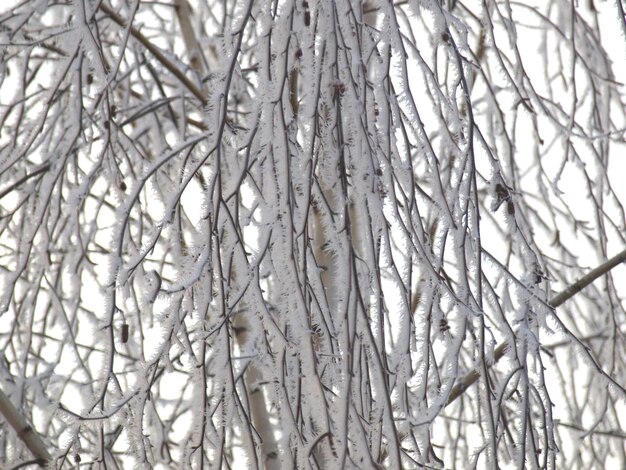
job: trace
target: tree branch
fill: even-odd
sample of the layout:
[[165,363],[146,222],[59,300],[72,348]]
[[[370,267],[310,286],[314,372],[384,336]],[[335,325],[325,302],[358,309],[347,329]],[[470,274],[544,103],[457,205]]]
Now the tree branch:
[[39,465],[43,467],[52,459],[46,448],[41,438],[34,429],[20,414],[11,402],[7,395],[0,388],[0,412],[15,431],[20,439],[23,441],[30,451],[36,458]]
[[[584,276],[551,299],[549,302],[550,307],[556,308],[561,305],[594,281],[601,276],[605,274],[618,265],[626,260],[626,249],[617,255],[596,268]],[[446,406],[450,404],[454,401],[479,379],[480,373],[479,369],[474,369],[461,378],[452,390],[448,399]],[[500,345],[495,349],[494,354],[493,362],[487,366],[489,368],[498,362],[504,355],[510,344],[505,342]]]
[[[177,78],[178,78],[185,87],[205,106],[207,102],[207,98],[201,89],[193,83],[193,81],[186,76],[184,72],[179,69],[158,47],[151,42],[138,30],[132,26],[130,26],[131,35],[145,47],[159,62]],[[104,12],[116,23],[120,26],[125,27],[126,25],[124,18],[103,2],[100,5],[100,9]]]

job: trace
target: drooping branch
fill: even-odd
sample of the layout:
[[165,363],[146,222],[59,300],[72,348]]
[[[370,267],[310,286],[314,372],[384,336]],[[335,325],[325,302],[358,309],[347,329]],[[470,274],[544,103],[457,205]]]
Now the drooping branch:
[[[597,279],[608,272],[615,267],[626,260],[626,249],[620,253],[594,269],[574,283],[569,286],[550,300],[549,304],[552,308],[556,308],[561,305]],[[455,386],[449,396],[446,406],[451,404],[479,379],[480,373],[479,369],[474,369],[461,378]],[[492,363],[488,365],[489,368],[496,364],[504,355],[510,344],[506,342],[498,346],[494,351]]]

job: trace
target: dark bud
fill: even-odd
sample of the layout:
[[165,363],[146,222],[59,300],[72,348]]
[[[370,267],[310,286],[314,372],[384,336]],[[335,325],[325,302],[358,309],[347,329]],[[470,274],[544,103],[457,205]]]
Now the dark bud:
[[345,94],[346,88],[345,84],[341,82],[337,83],[335,86],[336,95],[337,93],[339,96],[343,96]]
[[495,186],[495,200],[492,204],[491,208],[494,212],[498,210],[502,203],[506,201],[510,201],[510,194],[508,190],[505,186],[498,182]]
[[514,215],[515,211],[515,207],[513,202],[510,199],[507,203],[507,211],[509,215]]
[[127,186],[124,181],[121,181],[119,185],[119,187],[122,191],[126,191],[127,187]]
[[126,323],[124,323],[121,328],[121,342],[123,343],[127,343],[129,336],[129,325]]
[[510,196],[508,192],[502,184],[498,183],[495,188],[497,199],[506,199]]
[[321,328],[319,324],[315,323],[314,322],[311,326],[311,330],[314,335],[317,336],[322,336],[323,334],[322,328]]
[[543,271],[541,270],[539,266],[535,266],[534,272],[535,276],[535,284],[540,284],[545,278]]
[[305,0],[303,3],[304,13],[304,22],[305,26],[309,26],[310,24],[310,14],[308,1]]
[[88,73],[86,77],[86,81],[88,85],[91,85],[93,82],[93,75],[90,73]]

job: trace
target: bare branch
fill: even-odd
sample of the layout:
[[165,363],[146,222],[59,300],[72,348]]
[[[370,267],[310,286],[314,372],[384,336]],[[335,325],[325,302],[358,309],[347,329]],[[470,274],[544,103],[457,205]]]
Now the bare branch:
[[4,417],[31,452],[36,459],[38,464],[42,467],[46,466],[50,462],[51,458],[46,447],[41,438],[34,428],[26,422],[26,421],[13,405],[7,395],[0,388],[0,412]]

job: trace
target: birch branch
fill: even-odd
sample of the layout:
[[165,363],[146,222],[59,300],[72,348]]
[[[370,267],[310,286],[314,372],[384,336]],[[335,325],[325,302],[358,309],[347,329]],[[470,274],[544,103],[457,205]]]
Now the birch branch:
[[[626,260],[626,249],[620,253],[594,269],[551,299],[548,304],[555,309],[578,293],[587,286],[606,273],[618,265]],[[478,369],[474,369],[461,378],[452,390],[448,399],[446,406],[450,404],[460,396],[472,385],[480,378],[480,372]],[[510,344],[505,342],[498,346],[494,352],[493,362],[487,366],[489,368],[498,362],[504,355]]]
[[30,424],[23,418],[15,407],[11,402],[8,396],[0,388],[0,412],[15,431],[20,439],[23,441],[30,451],[36,458],[39,465],[43,467],[52,459],[46,448],[41,438]]
[[[130,34],[140,43],[168,70],[205,106],[207,102],[207,98],[201,89],[193,83],[193,81],[186,76],[184,72],[177,67],[161,50],[161,49],[147,39],[139,30],[130,25]],[[124,18],[103,2],[100,5],[100,9],[105,13],[116,23],[122,27],[126,27],[126,22]]]

